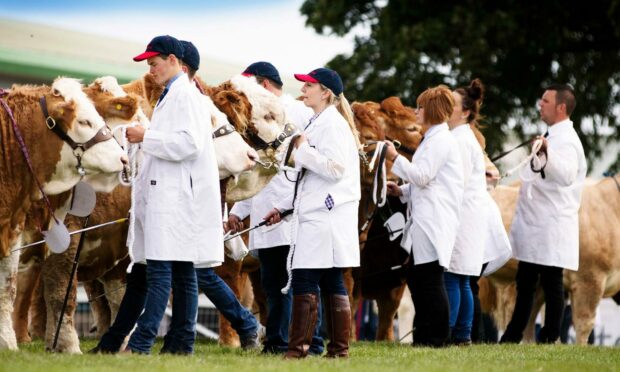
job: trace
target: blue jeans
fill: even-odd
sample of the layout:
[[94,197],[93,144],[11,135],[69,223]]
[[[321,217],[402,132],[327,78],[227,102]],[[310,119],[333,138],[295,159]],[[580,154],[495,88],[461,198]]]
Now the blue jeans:
[[147,260],[147,291],[145,309],[137,323],[137,328],[130,338],[128,346],[133,352],[148,354],[154,344],[159,325],[163,317],[172,288],[174,296],[171,325],[165,340],[166,351],[177,353],[192,353],[195,339],[195,330],[197,314],[198,290],[196,276],[192,262]]
[[258,323],[252,313],[242,306],[233,292],[227,284],[216,274],[212,268],[197,268],[196,273],[199,288],[213,303],[217,309],[231,324],[232,328],[236,331],[240,338],[255,336],[258,329]]
[[[268,308],[268,314],[266,326],[266,337],[264,343],[264,352],[279,353],[285,353],[288,348],[288,334],[291,315],[292,303],[292,294],[290,290],[288,294],[282,294],[281,289],[286,286],[288,279],[288,274],[286,268],[286,262],[289,249],[289,245],[266,248],[258,250],[258,256],[261,267],[261,281],[267,298]],[[319,308],[317,322],[312,342],[309,351],[310,354],[322,354],[324,350],[324,343],[320,333],[322,313],[319,301]]]
[[474,311],[473,295],[470,286],[470,276],[456,274],[444,272],[444,280],[450,308],[450,315],[449,322],[452,333],[452,340],[458,342],[471,341],[471,333]]
[[131,272],[127,276],[127,284],[125,293],[121,303],[116,317],[112,325],[102,337],[98,345],[101,351],[106,352],[118,352],[125,338],[133,329],[145,306],[147,290],[146,275],[146,265],[142,264],[134,264]]

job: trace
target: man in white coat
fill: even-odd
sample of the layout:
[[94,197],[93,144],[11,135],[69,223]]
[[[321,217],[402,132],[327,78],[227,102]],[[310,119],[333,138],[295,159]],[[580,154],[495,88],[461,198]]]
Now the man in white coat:
[[[288,277],[286,263],[291,241],[291,227],[289,221],[283,220],[277,225],[261,227],[250,232],[249,249],[257,251],[261,269],[261,282],[267,298],[268,312],[263,352],[268,353],[286,353],[288,346],[288,332],[291,314],[292,296],[291,292],[284,294],[280,290],[287,285]],[[279,173],[267,184],[265,188],[252,198],[235,203],[229,214],[228,223],[229,229],[235,231],[243,228],[243,220],[250,215],[250,226],[258,225],[276,202],[278,194],[292,194],[294,183],[288,180],[284,173]],[[248,66],[242,74],[256,79],[257,83],[278,97],[285,108],[287,124],[293,124],[298,128],[303,128],[315,113],[301,101],[294,99],[291,95],[282,93],[283,84],[277,69],[270,62],[259,61]],[[320,312],[310,350],[308,354],[321,355],[324,349],[323,340],[320,335]]]
[[166,352],[182,354],[192,354],[195,336],[198,291],[194,263],[210,263],[214,265],[223,262],[223,250],[220,244],[213,244],[214,239],[220,239],[223,233],[220,206],[219,178],[209,122],[210,116],[182,69],[183,47],[177,39],[167,35],[154,38],[147,47],[145,52],[135,57],[135,61],[147,60],[154,80],[166,86],[154,109],[149,130],[142,127],[127,128],[127,138],[132,143],[142,143],[144,158],[136,185],[135,223],[134,261],[147,261],[147,293],[145,310],[138,320],[137,328],[129,340],[128,349],[137,353],[149,353],[154,341],[172,289],[174,294],[172,323],[166,339]]
[[538,154],[543,164],[542,169],[536,169],[533,165],[525,168],[521,175],[522,184],[510,236],[515,258],[520,261],[517,274],[517,295],[515,309],[511,320],[500,342],[507,343],[519,343],[531,312],[535,288],[539,277],[545,296],[545,324],[538,337],[539,342],[552,343],[558,339],[564,304],[563,285],[563,269],[577,270],[579,262],[579,229],[578,212],[581,201],[581,195],[587,170],[583,147],[570,119],[576,104],[575,94],[571,86],[557,84],[546,89],[539,104],[541,118],[548,126],[548,133],[541,137],[542,145]]

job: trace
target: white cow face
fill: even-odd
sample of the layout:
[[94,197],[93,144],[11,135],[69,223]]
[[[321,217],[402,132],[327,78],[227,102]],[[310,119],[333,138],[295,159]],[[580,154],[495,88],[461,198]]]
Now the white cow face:
[[[82,85],[78,80],[67,78],[57,78],[52,85],[52,94],[64,97],[66,102],[73,102],[75,106],[75,120],[67,126],[67,135],[77,143],[85,143],[95,136],[99,130],[105,126],[103,119],[97,112],[94,106],[82,90]],[[75,152],[81,155],[81,164],[87,177],[87,181],[98,191],[111,191],[118,181],[112,181],[122,169],[124,154],[117,142],[113,140],[107,140],[96,144],[82,154],[78,148]],[[46,184],[44,189],[46,193],[55,194],[68,190],[76,184],[81,178],[77,168],[78,160],[70,146],[64,142],[61,152],[61,160],[57,163],[55,172],[50,181]]]
[[268,143],[273,142],[279,134],[283,132],[285,123],[285,114],[284,107],[280,101],[275,95],[259,85],[254,77],[248,77],[239,75],[232,78],[230,81],[234,88],[245,94],[252,106],[251,117],[252,123],[257,130],[258,137]]
[[[258,154],[243,139],[239,133],[235,132],[214,138],[213,142],[217,161],[220,180],[232,176],[236,178],[242,173],[251,170],[255,165],[255,159],[258,159]],[[206,105],[211,115],[212,129],[215,130],[225,125],[230,125],[226,115],[217,108],[210,97],[204,96],[203,100]]]

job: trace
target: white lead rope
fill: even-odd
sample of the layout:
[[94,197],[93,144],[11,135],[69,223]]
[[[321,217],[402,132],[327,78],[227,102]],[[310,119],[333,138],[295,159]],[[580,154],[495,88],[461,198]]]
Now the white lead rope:
[[139,144],[133,144],[128,142],[126,136],[126,129],[141,124],[133,123],[134,124],[121,125],[113,129],[113,135],[120,130],[121,134],[120,145],[125,151],[130,163],[131,174],[129,183],[124,179],[122,173],[119,174],[119,180],[122,185],[131,187],[131,198],[129,214],[129,223],[126,244],[131,262],[126,272],[130,273],[134,263],[133,246],[135,239],[135,195],[136,189],[135,185],[137,173],[137,161],[139,146]]
[[375,166],[375,162],[379,161],[381,163],[376,165],[381,168],[381,178],[382,184],[380,198],[377,202],[377,191],[379,180],[379,171],[378,169],[373,178],[373,193],[372,195],[374,204],[378,207],[383,207],[387,200],[387,175],[385,161],[381,162],[380,161],[381,154],[386,143],[379,141],[376,145],[375,151],[371,160],[368,167],[369,172],[373,172]]
[[303,186],[306,177],[302,177],[299,181],[298,190],[295,200],[293,200],[293,212],[291,222],[291,242],[289,252],[288,251],[286,266],[288,278],[287,279],[287,283],[285,287],[281,289],[281,293],[287,295],[291,287],[292,283],[292,263],[296,244],[298,224],[299,204],[300,197]]
[[[543,140],[539,138],[534,141],[532,147],[531,153],[521,162],[516,166],[507,171],[502,177],[507,177],[512,175],[517,171],[519,171],[519,176],[523,182],[530,182],[534,180],[536,174],[534,174],[534,177],[529,177],[524,173],[525,166],[531,162],[533,168],[540,169],[544,166],[543,160],[537,155],[541,148],[543,143]],[[527,191],[527,195],[529,199],[532,199],[531,190],[531,184]]]

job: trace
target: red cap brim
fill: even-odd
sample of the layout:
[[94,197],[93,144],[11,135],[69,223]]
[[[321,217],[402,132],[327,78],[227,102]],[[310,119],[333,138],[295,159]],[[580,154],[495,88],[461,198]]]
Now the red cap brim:
[[161,54],[161,53],[153,51],[145,51],[145,52],[133,58],[134,61],[139,62],[137,61],[142,61],[147,59]]
[[306,74],[305,74],[294,74],[294,77],[299,81],[306,82],[317,83],[320,82],[311,76]]
[[241,75],[247,77],[251,77],[255,75],[247,72],[243,72]]

